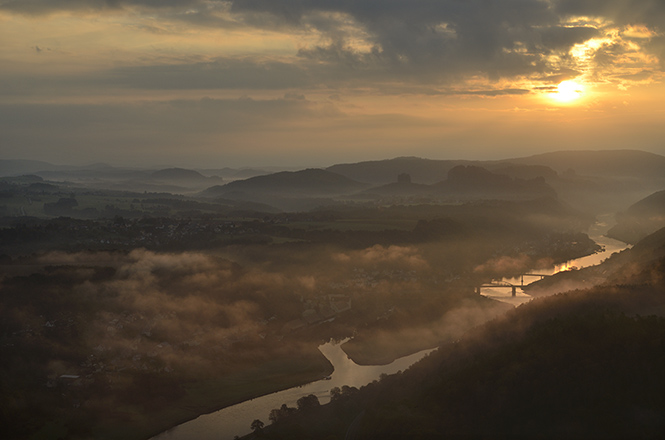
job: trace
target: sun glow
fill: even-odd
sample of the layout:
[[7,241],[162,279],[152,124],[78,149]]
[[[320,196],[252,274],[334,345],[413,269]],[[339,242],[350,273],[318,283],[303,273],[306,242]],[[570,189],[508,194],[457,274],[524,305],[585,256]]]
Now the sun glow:
[[570,103],[576,100],[582,96],[584,90],[582,85],[574,81],[568,80],[567,81],[563,81],[558,85],[556,90],[553,95],[554,99],[562,103]]

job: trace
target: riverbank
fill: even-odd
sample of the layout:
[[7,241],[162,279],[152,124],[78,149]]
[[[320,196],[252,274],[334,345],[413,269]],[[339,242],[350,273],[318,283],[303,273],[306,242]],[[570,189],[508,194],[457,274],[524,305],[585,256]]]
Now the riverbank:
[[333,366],[317,348],[298,357],[279,358],[223,377],[188,383],[183,386],[184,394],[181,398],[173,401],[165,402],[163,407],[148,412],[143,406],[116,408],[110,417],[94,430],[94,438],[106,440],[139,440],[153,437],[165,432],[174,427],[203,415],[252,399],[286,389],[303,385],[323,378],[333,373]]
[[[422,315],[411,316],[406,320],[395,320],[394,326],[383,322],[375,324],[377,327],[367,329],[341,346],[344,351],[357,365],[383,365],[388,364],[399,358],[424,350],[435,348],[446,342],[450,342],[459,338],[467,331],[512,309],[510,305],[470,293],[458,293],[459,298],[448,306],[437,310],[437,315],[428,319],[423,319]],[[431,305],[432,311],[437,306]],[[445,300],[440,298],[439,303]]]
[[390,344],[383,339],[373,338],[354,339],[342,345],[342,349],[354,363],[364,366],[382,365],[386,365],[401,357],[407,356],[422,350],[435,349],[440,345],[440,341],[425,340],[407,341],[400,337],[401,333],[397,332],[389,336],[394,336],[395,344]]
[[204,415],[164,433],[152,440],[231,440],[250,431],[250,426],[256,418],[268,424],[271,411],[285,405],[290,408],[298,407],[298,400],[306,396],[314,395],[322,405],[330,401],[332,389],[349,390],[359,388],[379,379],[384,375],[391,375],[405,370],[428,354],[431,350],[425,350],[397,360],[389,365],[379,366],[361,366],[354,363],[341,348],[341,342],[331,341],[318,347],[334,367],[334,373],[328,378],[267,395],[232,406],[213,413]]

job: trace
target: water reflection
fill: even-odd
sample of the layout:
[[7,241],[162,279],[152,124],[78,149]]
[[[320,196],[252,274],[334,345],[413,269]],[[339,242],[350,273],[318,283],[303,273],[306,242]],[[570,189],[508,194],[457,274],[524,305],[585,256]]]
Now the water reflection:
[[329,392],[331,388],[345,385],[359,387],[378,379],[381,374],[392,374],[405,369],[423,357],[432,350],[427,350],[395,360],[392,364],[380,366],[361,366],[354,363],[344,352],[341,348],[341,343],[328,342],[318,348],[327,357],[334,367],[334,372],[329,380],[322,380],[298,387],[267,395],[232,406],[213,413],[201,416],[191,421],[178,426],[153,438],[152,440],[231,440],[237,435],[242,435],[250,432],[250,425],[253,420],[259,419],[267,424],[270,410],[277,408],[284,404],[295,408],[298,399],[309,394],[317,395],[321,404],[329,403]]
[[[602,251],[587,256],[572,260],[566,262],[549,269],[539,270],[534,270],[531,275],[525,275],[522,277],[501,279],[502,282],[517,286],[526,285],[539,279],[539,275],[550,275],[569,270],[575,270],[600,264],[614,253],[619,252],[630,247],[626,243],[607,237],[604,234],[609,230],[612,225],[612,215],[604,215],[599,217],[599,221],[590,228],[588,233],[589,237],[602,247]],[[522,287],[517,287],[515,297],[512,296],[512,290],[509,288],[483,288],[481,294],[487,297],[514,305],[516,306],[531,300],[531,296],[523,292]]]

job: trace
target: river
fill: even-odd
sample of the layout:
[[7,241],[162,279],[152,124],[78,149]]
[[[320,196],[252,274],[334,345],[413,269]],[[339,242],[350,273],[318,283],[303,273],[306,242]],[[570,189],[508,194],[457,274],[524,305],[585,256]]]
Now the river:
[[[548,269],[534,270],[529,272],[532,274],[550,275],[575,268],[579,269],[599,264],[616,252],[619,252],[630,247],[626,243],[604,236],[613,225],[613,215],[607,214],[598,217],[598,221],[589,228],[588,234],[590,238],[600,245],[603,249],[599,252],[583,257],[565,262]],[[510,288],[494,288],[486,287],[481,290],[482,295],[493,299],[512,304],[516,306],[529,301],[533,298],[518,287],[514,298]],[[507,283],[520,286],[522,280],[519,278],[502,278],[501,282]],[[540,276],[524,276],[524,285],[539,280]]]
[[[334,387],[351,386],[360,387],[379,378],[381,374],[392,374],[405,369],[433,350],[426,350],[396,360],[390,364],[381,366],[361,366],[354,363],[341,348],[341,343],[328,342],[318,348],[333,365],[334,371],[329,380],[320,380],[308,384],[267,395],[225,408],[216,412],[200,416],[152,438],[151,440],[231,440],[237,435],[244,435],[250,431],[250,423],[257,418],[268,424],[268,416],[270,411],[284,404],[294,408],[298,399],[309,394],[315,394],[323,405],[329,401],[329,390]],[[603,236],[612,225],[612,216],[608,215],[599,217],[599,221],[589,229],[588,236],[603,247],[602,251],[558,265],[552,268],[533,272],[538,274],[549,275],[575,267],[581,268],[599,264],[613,253],[626,249],[628,244]],[[516,305],[529,301],[531,297],[518,288],[516,296],[512,298],[511,289],[501,289],[483,288],[482,294],[491,298]],[[519,285],[521,280],[505,278],[501,281]],[[525,276],[525,283],[536,281],[538,277],[528,280]]]
[[329,380],[320,380],[302,386],[289,389],[260,397],[231,406],[210,414],[203,415],[152,438],[152,440],[231,440],[236,436],[247,434],[250,430],[250,425],[253,420],[259,419],[265,423],[269,423],[268,416],[270,411],[284,404],[294,408],[298,399],[304,396],[312,394],[317,396],[321,404],[328,403],[330,399],[329,392],[332,387],[341,387],[345,385],[359,387],[378,379],[381,374],[393,374],[408,367],[433,350],[425,350],[396,360],[388,365],[378,366],[361,366],[354,363],[340,347],[343,342],[337,343],[329,342],[318,347],[334,367],[334,371]]

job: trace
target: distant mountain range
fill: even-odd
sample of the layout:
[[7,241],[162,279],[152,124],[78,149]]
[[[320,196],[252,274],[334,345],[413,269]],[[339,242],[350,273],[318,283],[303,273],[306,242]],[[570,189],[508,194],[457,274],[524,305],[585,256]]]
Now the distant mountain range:
[[554,178],[559,174],[571,176],[620,177],[650,178],[665,179],[665,156],[636,150],[602,150],[598,151],[561,151],[520,158],[489,161],[449,160],[433,160],[414,157],[403,157],[385,160],[333,165],[328,170],[361,182],[376,184],[387,184],[395,181],[399,173],[407,173],[412,176],[413,182],[430,184],[444,180],[451,169],[460,165],[471,165],[483,167],[495,173],[512,175],[512,177],[531,178],[537,177]]
[[[659,178],[665,178],[665,156],[637,150],[601,150],[597,151],[560,151],[513,159],[486,161],[456,160],[436,160],[413,157],[400,157],[392,159],[333,165],[325,169],[359,182],[377,185],[395,182],[398,174],[405,173],[410,174],[414,183],[432,184],[444,180],[451,169],[460,165],[473,165],[485,168],[493,172],[523,178],[545,177],[553,178],[556,173],[583,176]],[[100,163],[83,166],[64,166],[36,160],[0,160],[0,176],[15,176],[25,174],[36,174],[41,176],[45,172],[69,172],[94,170],[103,174],[133,171],[139,173],[152,173],[156,171],[131,169]],[[268,169],[240,168],[226,168],[216,169],[202,169],[194,172],[206,176],[217,176],[234,179],[254,177],[274,173]],[[170,170],[185,170],[182,168],[173,168]]]
[[[505,160],[483,161],[455,160],[434,160],[412,157],[334,165],[325,169],[271,172],[266,169],[239,168],[201,169],[170,168],[157,170],[119,168],[103,164],[84,166],[60,166],[41,161],[23,160],[0,160],[0,176],[35,175],[52,182],[70,182],[88,187],[121,190],[193,194],[199,190],[202,197],[221,197],[250,200],[270,204],[278,197],[283,199],[326,198],[354,195],[358,199],[404,198],[423,197],[468,199],[486,198],[527,198],[558,195],[576,208],[596,212],[615,212],[658,190],[665,188],[665,156],[634,150],[607,150],[603,151],[561,151]],[[322,201],[312,200],[310,204],[298,205],[298,209],[320,205]],[[399,175],[407,177],[398,182]]]
[[329,197],[353,195],[357,198],[372,199],[378,197],[430,196],[436,198],[484,199],[492,198],[501,199],[515,199],[536,198],[545,196],[556,197],[556,193],[545,181],[542,177],[526,180],[493,173],[481,167],[459,165],[449,171],[447,179],[431,185],[412,183],[408,174],[401,174],[403,180],[367,189],[368,184],[359,182],[328,170],[310,169],[294,172],[283,172],[251,178],[209,188],[200,194],[205,197],[222,197],[245,198],[253,200],[264,200],[256,197],[274,196],[286,198],[307,197]]

